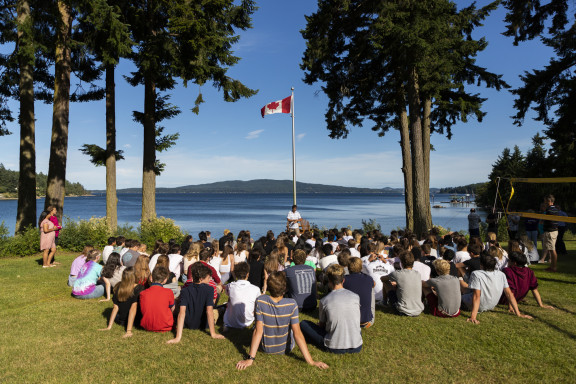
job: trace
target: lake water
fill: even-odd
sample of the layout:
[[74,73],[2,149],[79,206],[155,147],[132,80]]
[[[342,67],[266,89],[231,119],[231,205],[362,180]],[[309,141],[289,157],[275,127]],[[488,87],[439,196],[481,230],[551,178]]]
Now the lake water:
[[[157,194],[156,201],[157,215],[171,218],[186,232],[196,236],[201,230],[210,230],[215,237],[219,237],[226,228],[236,234],[243,229],[250,229],[254,238],[263,235],[270,229],[277,233],[285,229],[286,216],[292,204],[292,194],[200,194]],[[404,195],[398,194],[307,194],[303,193],[298,195],[298,209],[304,219],[322,228],[343,227],[362,228],[362,220],[375,219],[381,226],[385,234],[398,227],[403,227],[405,223]],[[450,200],[450,196],[437,194],[432,204],[440,204],[446,208],[432,208],[433,224],[454,230],[468,230],[467,216],[471,205],[439,203]],[[105,216],[106,212],[105,195],[82,197],[67,197],[64,206],[64,215],[74,219],[86,219]],[[141,213],[141,194],[118,194],[118,224],[128,223],[136,228],[139,224]],[[0,200],[0,222],[3,220],[13,234],[17,207],[16,200]],[[43,199],[37,199],[38,215],[43,208],[44,204]]]

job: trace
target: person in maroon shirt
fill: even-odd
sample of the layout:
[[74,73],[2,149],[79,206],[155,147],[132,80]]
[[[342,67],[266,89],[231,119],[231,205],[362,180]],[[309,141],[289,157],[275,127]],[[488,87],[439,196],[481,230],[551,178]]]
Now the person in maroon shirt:
[[[539,306],[543,308],[554,309],[554,307],[549,305],[544,305],[538,290],[538,283],[533,271],[529,268],[524,266],[527,264],[527,258],[522,252],[512,252],[508,255],[509,259],[508,267],[504,268],[502,271],[507,277],[508,284],[518,303],[527,295],[528,291],[532,291],[532,293]],[[503,295],[500,302],[504,304],[508,303],[506,297]]]

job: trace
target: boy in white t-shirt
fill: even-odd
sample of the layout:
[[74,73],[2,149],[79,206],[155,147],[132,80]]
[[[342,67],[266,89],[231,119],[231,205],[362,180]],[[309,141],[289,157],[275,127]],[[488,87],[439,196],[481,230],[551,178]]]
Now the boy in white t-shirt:
[[250,268],[247,262],[242,262],[235,265],[233,273],[237,280],[224,286],[224,288],[229,298],[223,318],[224,324],[224,331],[228,328],[243,328],[251,326],[254,320],[254,312],[256,299],[261,295],[260,289],[247,280],[249,275]]
[[107,243],[107,245],[103,248],[102,255],[103,262],[105,265],[108,259],[108,258],[113,251],[114,253],[114,248],[116,244],[116,238],[114,237],[109,237]]
[[469,288],[471,292],[466,294],[462,295],[462,303],[471,310],[471,317],[466,321],[478,324],[477,316],[479,312],[489,311],[495,308],[499,301],[503,292],[506,297],[515,315],[523,318],[532,319],[531,316],[523,314],[519,311],[515,297],[509,287],[506,276],[503,272],[496,270],[496,259],[487,252],[483,252],[480,257],[480,262],[483,269],[472,272],[471,276],[468,284],[461,282],[461,286]]

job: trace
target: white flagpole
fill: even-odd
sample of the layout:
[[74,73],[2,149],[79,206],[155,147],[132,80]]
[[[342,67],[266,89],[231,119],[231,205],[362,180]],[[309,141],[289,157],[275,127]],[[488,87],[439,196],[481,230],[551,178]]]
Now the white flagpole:
[[292,92],[291,95],[291,105],[292,127],[292,148],[293,182],[293,204],[295,205],[297,204],[296,193],[296,171],[295,148],[295,138],[294,115],[294,87],[291,87]]

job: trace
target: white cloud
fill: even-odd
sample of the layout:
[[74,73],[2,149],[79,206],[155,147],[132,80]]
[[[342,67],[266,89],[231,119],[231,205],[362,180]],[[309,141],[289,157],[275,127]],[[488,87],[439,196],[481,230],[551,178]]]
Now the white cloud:
[[245,139],[250,140],[258,138],[263,131],[264,133],[264,130],[262,129],[258,130],[257,130],[249,132]]
[[123,146],[125,148],[131,148],[132,146],[132,145],[128,143]]
[[299,141],[303,139],[306,135],[306,133],[300,133],[302,134],[298,134],[296,137],[297,141]]

